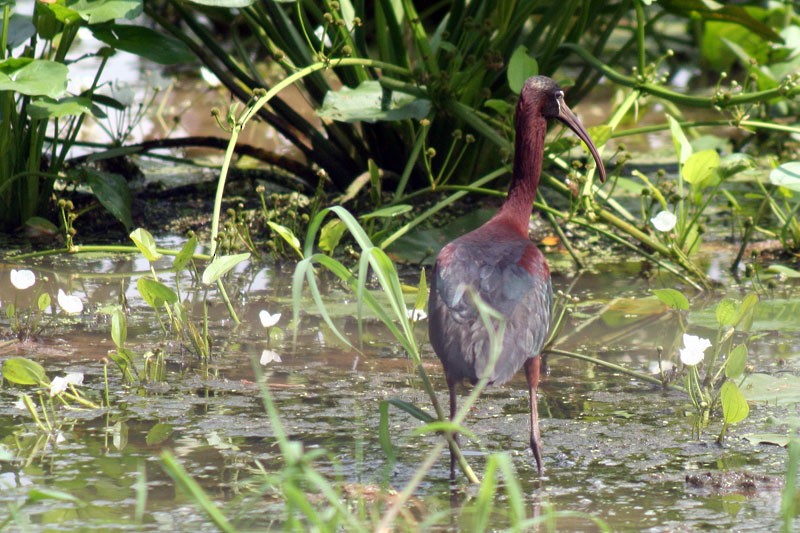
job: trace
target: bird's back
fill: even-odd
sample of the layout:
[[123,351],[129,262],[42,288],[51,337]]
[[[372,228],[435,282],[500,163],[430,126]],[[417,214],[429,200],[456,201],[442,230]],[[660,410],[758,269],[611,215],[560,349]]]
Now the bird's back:
[[471,290],[476,292],[482,300],[505,317],[506,323],[502,349],[490,378],[490,382],[499,384],[509,380],[522,366],[527,359],[538,356],[545,342],[550,324],[552,293],[549,269],[541,252],[527,238],[487,225],[444,246],[437,259],[432,279],[429,303],[429,328],[431,344],[442,362],[448,378],[455,380],[467,379],[474,383],[484,375],[491,360],[489,336],[470,295]]

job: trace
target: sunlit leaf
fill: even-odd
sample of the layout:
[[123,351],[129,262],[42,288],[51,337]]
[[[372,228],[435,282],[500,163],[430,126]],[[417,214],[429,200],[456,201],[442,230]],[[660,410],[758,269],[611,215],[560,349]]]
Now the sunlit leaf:
[[754,444],[769,444],[784,447],[786,447],[793,437],[784,433],[757,433],[753,434],[742,435],[743,438]]
[[56,100],[52,98],[44,97],[38,99],[32,102],[27,108],[28,115],[32,118],[42,120],[50,118],[59,118],[67,116],[79,116],[83,114],[91,114],[92,110],[92,99],[85,97],[77,97],[73,96]]
[[776,405],[785,405],[800,404],[800,376],[796,376],[788,373],[779,374],[775,376],[763,373],[755,373],[749,375],[742,386],[742,392],[749,401],[761,401]]
[[118,350],[123,348],[127,338],[127,323],[125,315],[121,308],[117,307],[111,314],[111,333],[112,339]]
[[340,219],[332,219],[324,225],[320,231],[319,244],[320,249],[328,253],[332,253],[338,245],[347,228],[344,223],[342,223]]
[[515,49],[508,62],[507,75],[509,86],[515,94],[519,94],[526,80],[530,77],[538,74],[538,64],[535,58],[530,55],[527,49],[523,44]]
[[39,297],[37,301],[37,307],[40,312],[44,312],[51,304],[51,298],[49,293],[42,293]]
[[356,88],[343,87],[337,91],[329,91],[326,95],[322,106],[317,112],[319,116],[325,119],[348,122],[360,122],[393,121],[410,119],[421,120],[429,115],[431,104],[429,100],[395,91],[389,91],[383,88],[378,81],[371,80],[363,82]]
[[793,191],[800,192],[800,161],[795,161],[791,162],[785,163],[772,170],[769,176],[770,182],[774,185],[784,187]]
[[724,421],[728,424],[733,424],[744,420],[749,415],[749,405],[736,384],[731,381],[725,381],[721,387],[720,394],[722,405]]
[[64,65],[54,61],[35,59],[21,59],[14,58],[0,61],[0,91],[11,91],[30,96],[46,96],[52,98],[59,98],[67,89],[68,68]]
[[699,188],[704,188],[712,184],[713,179],[716,175],[720,161],[719,154],[714,150],[705,150],[692,154],[684,163],[682,171],[684,180]]
[[653,294],[666,305],[674,309],[681,310],[689,310],[689,301],[681,292],[674,289],[666,288],[668,289],[654,289]]
[[241,262],[249,259],[251,253],[243,253],[232,255],[218,256],[204,269],[202,276],[202,282],[206,285],[210,285],[214,283]]
[[725,298],[718,303],[716,309],[716,315],[718,323],[723,326],[731,326],[735,324],[738,312],[738,307],[737,302],[729,298]]
[[678,121],[668,114],[667,117],[670,127],[672,137],[676,152],[679,157],[679,163],[682,164],[686,162],[692,154],[693,150],[691,144],[685,135]]
[[139,228],[131,232],[129,236],[139,250],[150,263],[155,262],[163,256],[156,250],[156,245],[153,236],[146,230],[142,228]]
[[358,217],[364,220],[375,218],[392,218],[411,211],[413,207],[407,204],[400,204],[379,209],[367,214],[361,215]]
[[770,266],[766,269],[770,272],[774,272],[786,278],[800,278],[800,271],[781,265],[775,264]]
[[197,239],[196,235],[192,235],[188,241],[184,245],[174,259],[172,267],[174,271],[180,271],[184,269],[192,258],[197,246]]
[[732,379],[738,378],[744,371],[748,353],[747,346],[743,344],[739,344],[733,349],[728,356],[725,368],[725,374],[727,378]]
[[296,251],[302,260],[303,254],[300,248],[300,244],[299,240],[289,228],[271,221],[268,221],[269,227],[279,235],[283,240],[289,244],[291,248]]
[[167,440],[172,435],[174,431],[173,425],[165,423],[157,423],[149,430],[146,436],[146,443],[148,446],[152,446],[160,444]]
[[140,0],[78,0],[75,2],[70,3],[69,7],[76,12],[91,25],[98,24],[122,18],[132,20],[141,15],[143,8],[143,2]]
[[54,500],[73,503],[81,505],[85,505],[85,502],[75,496],[65,492],[53,489],[40,487],[29,490],[27,497],[27,501],[32,503],[47,500]]
[[114,447],[118,450],[122,450],[127,447],[128,441],[128,424],[124,421],[119,421],[115,423],[112,429],[112,440]]
[[15,357],[4,360],[2,367],[2,372],[4,379],[11,383],[19,385],[36,385],[50,383],[46,375],[44,368],[38,363],[27,358]]
[[177,295],[172,289],[157,281],[146,277],[140,277],[137,283],[137,288],[141,296],[148,304],[151,308],[156,309],[162,306],[165,302],[171,304],[177,301]]

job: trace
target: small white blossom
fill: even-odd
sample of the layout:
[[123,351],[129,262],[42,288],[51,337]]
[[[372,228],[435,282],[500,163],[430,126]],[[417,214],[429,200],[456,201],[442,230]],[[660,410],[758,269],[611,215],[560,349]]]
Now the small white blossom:
[[57,299],[60,307],[68,314],[76,314],[82,312],[83,308],[83,304],[79,297],[67,294],[61,289],[59,289]]
[[79,386],[83,385],[84,374],[81,372],[71,372],[66,374],[65,378],[68,383],[75,386]]
[[417,322],[425,319],[428,315],[423,309],[407,309],[407,317],[413,322]]
[[14,409],[27,410],[27,407],[23,399],[22,395],[20,395],[17,400],[13,405]]
[[10,279],[13,286],[20,290],[24,290],[34,285],[35,281],[35,274],[30,270],[25,269],[21,270],[12,269],[10,273]]
[[268,328],[276,325],[281,317],[281,313],[271,314],[267,310],[263,310],[259,312],[259,317],[263,327]]
[[50,396],[53,397],[62,393],[67,390],[68,383],[67,378],[60,376],[56,376],[52,381],[50,385]]
[[323,26],[318,26],[314,31],[315,36],[320,40],[323,41],[323,45],[327,48],[331,48],[332,44],[331,40]]
[[651,218],[651,222],[656,230],[663,232],[668,232],[672,230],[675,226],[677,222],[677,217],[672,213],[665,210],[658,213],[655,217]]
[[266,365],[272,362],[280,363],[282,360],[279,354],[271,350],[264,349],[262,352],[260,360],[260,365]]
[[680,359],[683,364],[689,366],[695,366],[704,360],[704,353],[707,348],[711,347],[711,342],[707,339],[697,336],[687,334],[683,334],[683,338],[684,348],[680,349]]

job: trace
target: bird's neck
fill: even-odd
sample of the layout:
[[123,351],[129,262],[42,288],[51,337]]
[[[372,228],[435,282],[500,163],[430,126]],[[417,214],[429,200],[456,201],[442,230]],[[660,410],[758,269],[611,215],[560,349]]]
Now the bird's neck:
[[528,226],[541,174],[544,148],[544,142],[547,126],[547,120],[539,114],[531,116],[519,108],[516,118],[517,123],[513,169],[513,173],[507,197],[496,217],[512,227],[519,233],[527,238],[528,234]]

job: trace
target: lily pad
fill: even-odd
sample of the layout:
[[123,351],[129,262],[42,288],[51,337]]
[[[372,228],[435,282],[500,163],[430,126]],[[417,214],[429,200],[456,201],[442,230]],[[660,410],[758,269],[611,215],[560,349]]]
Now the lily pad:
[[778,405],[788,405],[800,403],[800,377],[787,373],[775,376],[761,373],[756,373],[747,377],[740,390],[748,401],[760,401]]

